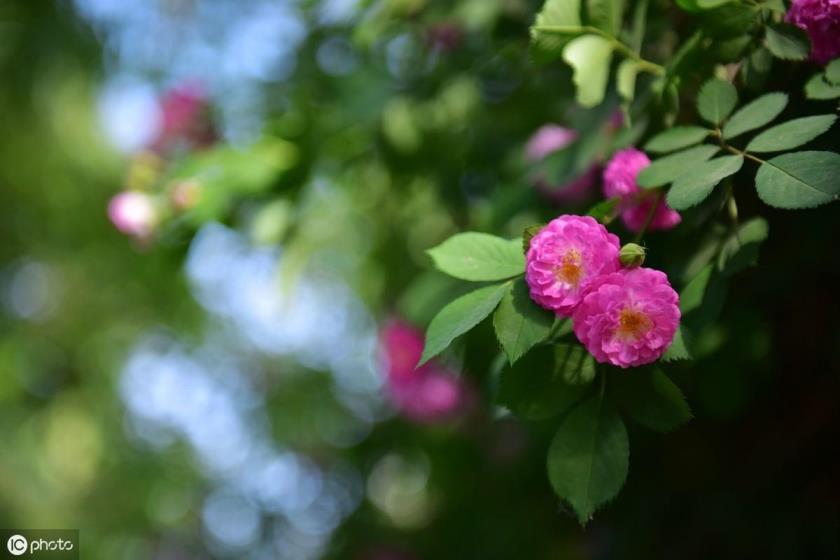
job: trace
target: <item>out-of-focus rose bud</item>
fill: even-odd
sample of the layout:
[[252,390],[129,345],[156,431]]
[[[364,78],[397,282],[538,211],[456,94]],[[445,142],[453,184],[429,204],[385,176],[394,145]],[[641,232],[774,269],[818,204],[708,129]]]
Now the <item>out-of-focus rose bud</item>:
[[130,191],[124,191],[111,198],[108,207],[108,215],[111,221],[118,230],[133,237],[144,238],[150,236],[158,222],[158,213],[152,197],[142,192]]

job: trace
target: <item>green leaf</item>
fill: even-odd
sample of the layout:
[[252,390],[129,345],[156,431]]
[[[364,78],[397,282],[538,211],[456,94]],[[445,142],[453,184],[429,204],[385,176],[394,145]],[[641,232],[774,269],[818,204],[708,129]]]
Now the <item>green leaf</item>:
[[627,101],[632,101],[634,97],[636,80],[637,75],[640,70],[639,63],[631,59],[627,59],[620,63],[616,72],[616,87],[620,96]]
[[745,60],[741,68],[741,75],[747,89],[754,91],[762,91],[772,69],[773,59],[772,55],[768,49],[762,47],[752,51]]
[[768,224],[763,218],[757,217],[742,224],[728,237],[722,246],[717,261],[718,270],[727,275],[732,274],[755,264],[758,258],[758,251],[763,241],[768,237]]
[[761,133],[751,140],[745,149],[749,152],[769,152],[789,150],[803,145],[824,133],[833,125],[837,118],[834,114],[827,114],[794,119],[775,126]]
[[762,127],[774,120],[784,109],[788,102],[788,94],[776,92],[764,95],[739,109],[729,120],[724,127],[722,132],[725,139],[730,139],[749,131]]
[[615,216],[617,207],[621,201],[621,197],[615,197],[599,202],[589,209],[586,215],[590,216],[603,223],[609,223]]
[[594,358],[581,346],[576,344],[558,344],[555,349],[556,353],[556,367],[558,372],[566,383],[573,385],[578,385],[590,383],[594,379],[596,372],[596,366]]
[[530,243],[534,236],[538,234],[546,225],[544,222],[540,224],[535,224],[527,227],[523,230],[522,239],[522,248],[523,254],[527,254],[527,253],[530,248]]
[[686,126],[682,127],[674,127],[658,134],[648,141],[644,147],[646,151],[654,153],[666,153],[692,146],[699,143],[709,135],[709,130],[703,127],[691,126]]
[[612,56],[612,44],[608,39],[597,35],[584,35],[574,39],[567,44],[563,51],[563,60],[573,68],[573,80],[577,89],[577,102],[584,107],[593,107],[598,105],[603,101],[609,76],[610,63]]
[[620,34],[625,4],[624,0],[586,0],[587,13],[588,19],[595,27],[602,30],[615,37]]
[[775,57],[785,60],[805,60],[808,56],[810,52],[810,42],[807,33],[798,27],[787,23],[770,24],[766,28],[766,46]]
[[651,429],[662,432],[668,432],[688,422],[693,416],[681,390],[657,367],[649,367],[626,371],[615,372],[610,377],[612,392],[617,396],[620,408],[640,424]]
[[637,184],[643,188],[654,188],[666,185],[685,173],[690,172],[693,166],[710,159],[721,148],[711,145],[701,145],[654,160],[648,167],[641,170],[637,178]]
[[498,398],[499,402],[521,418],[528,420],[543,420],[565,411],[582,399],[591,386],[582,384],[572,385],[565,382],[555,366],[555,354],[550,346],[540,346],[525,355],[515,364],[507,367],[502,371]]
[[683,328],[681,324],[677,330],[671,344],[661,358],[661,360],[666,362],[678,360],[688,360],[692,359],[685,341],[685,336]]
[[517,279],[511,286],[509,291],[503,297],[493,317],[493,321],[497,337],[503,348],[511,365],[515,362],[535,345],[544,340],[550,332],[554,321],[555,315],[537,305],[530,297],[528,287],[524,279]]
[[720,157],[704,162],[693,167],[690,172],[683,175],[676,179],[669,190],[666,199],[669,206],[676,210],[684,210],[701,202],[709,196],[716,185],[723,179],[737,172],[743,164],[743,157],[736,155]]
[[564,46],[573,38],[584,32],[580,16],[581,0],[546,0],[541,11],[537,14],[534,25],[530,29],[534,56],[540,60],[552,60],[560,57]]
[[840,58],[836,58],[827,65],[825,69],[825,77],[827,81],[834,85],[840,85]]
[[512,281],[490,285],[474,290],[454,300],[445,306],[432,320],[426,332],[425,346],[418,367],[444,350],[457,337],[465,333],[474,327],[492,312],[509,288]]
[[840,98],[840,84],[836,85],[830,83],[824,74],[816,74],[805,84],[805,93],[807,98],[817,100],[824,100]]
[[564,419],[555,435],[548,451],[547,466],[549,479],[555,492],[573,507],[581,524],[585,524],[597,508],[614,497],[621,488],[627,476],[629,456],[629,447],[626,429],[618,414],[601,394],[590,398],[579,405]]
[[710,79],[701,88],[698,96],[697,103],[698,110],[702,118],[713,124],[718,125],[724,121],[737,104],[738,98],[736,88],[729,82],[718,79]]
[[697,6],[700,8],[705,10],[717,8],[723,5],[733,1],[734,0],[697,0]]
[[520,240],[509,240],[483,233],[467,232],[454,235],[439,245],[427,251],[433,260],[436,268],[453,277],[470,281],[489,281],[506,279],[524,273],[525,263]]
[[789,209],[810,208],[836,200],[840,197],[840,155],[832,152],[818,151],[803,151],[781,155],[767,161],[761,165],[756,176],[756,187],[760,198],[770,206]]
[[680,293],[680,310],[682,315],[686,315],[695,310],[700,308],[703,302],[705,293],[713,274],[714,270],[711,265],[707,265],[690,281],[686,285]]
[[681,326],[684,328],[683,335],[692,334],[712,323],[722,311],[726,295],[726,284],[714,265],[710,264],[704,267],[683,289],[680,293]]

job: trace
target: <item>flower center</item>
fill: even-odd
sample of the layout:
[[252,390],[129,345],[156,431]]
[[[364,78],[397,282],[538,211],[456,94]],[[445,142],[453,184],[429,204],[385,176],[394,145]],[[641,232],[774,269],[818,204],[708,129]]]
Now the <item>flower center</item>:
[[563,255],[558,265],[554,269],[554,273],[557,280],[571,285],[577,288],[583,276],[582,258],[580,252],[575,249],[571,249]]
[[653,326],[653,323],[649,317],[640,311],[628,308],[624,308],[620,313],[619,320],[619,325],[616,331],[616,336],[625,340],[636,340]]

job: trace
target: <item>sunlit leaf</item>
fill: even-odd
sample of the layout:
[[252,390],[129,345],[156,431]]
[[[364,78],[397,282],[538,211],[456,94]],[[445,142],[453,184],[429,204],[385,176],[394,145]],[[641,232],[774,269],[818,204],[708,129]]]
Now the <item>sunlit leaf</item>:
[[433,260],[436,268],[453,277],[470,281],[489,281],[506,279],[524,272],[525,263],[520,239],[509,240],[483,233],[467,232],[454,235],[439,245],[427,251]]
[[419,365],[421,365],[447,348],[454,339],[472,329],[493,311],[510,287],[511,281],[486,286],[470,292],[454,300],[445,306],[432,320],[427,329],[424,349]]
[[573,68],[573,81],[577,89],[577,94],[576,98],[579,104],[585,107],[594,107],[603,101],[608,80],[613,47],[609,40],[601,36],[595,35],[584,35],[570,41],[563,50],[563,60]]
[[616,87],[618,92],[624,100],[630,101],[634,98],[635,92],[636,77],[640,69],[638,62],[631,59],[626,59],[619,64],[616,74]]
[[539,60],[547,61],[561,57],[564,46],[573,38],[582,34],[584,30],[580,16],[581,0],[546,0],[541,11],[537,14],[534,25],[530,28],[534,55]]
[[586,0],[587,14],[588,20],[596,27],[608,33],[613,36],[618,36],[621,30],[623,13],[625,5],[625,0]]

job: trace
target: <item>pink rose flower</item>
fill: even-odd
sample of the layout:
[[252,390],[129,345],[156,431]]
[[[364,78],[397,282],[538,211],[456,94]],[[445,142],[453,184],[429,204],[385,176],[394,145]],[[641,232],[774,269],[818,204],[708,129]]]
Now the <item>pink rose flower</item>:
[[[577,134],[575,130],[552,124],[547,124],[538,129],[529,140],[525,148],[525,158],[532,163],[538,163],[553,153],[565,148],[577,139]],[[535,176],[533,180],[535,187],[548,198],[560,203],[567,202],[579,202],[586,198],[597,179],[600,168],[597,164],[593,164],[590,168],[579,176],[561,185],[552,185],[543,176]]]
[[206,95],[201,87],[195,84],[185,84],[167,91],[160,100],[160,110],[162,119],[159,132],[151,148],[159,152],[177,148],[179,144],[183,144],[190,148],[208,146],[214,143],[216,139],[216,132],[209,117],[209,105]]
[[525,154],[528,159],[533,162],[539,162],[550,154],[566,147],[577,139],[577,135],[576,131],[558,125],[548,124],[543,126],[534,133],[528,141],[525,148]]
[[422,332],[399,320],[392,320],[380,331],[380,345],[382,349],[382,369],[385,376],[387,395],[403,416],[419,423],[432,423],[452,419],[464,411],[468,403],[468,391],[463,381],[450,370],[433,359],[419,368],[415,368],[423,351],[424,339]]
[[147,237],[152,233],[157,222],[157,211],[151,197],[145,193],[134,191],[125,191],[113,196],[108,205],[108,215],[111,221],[118,230],[128,235],[140,238]]
[[663,272],[647,268],[631,268],[600,277],[593,285],[573,315],[573,328],[578,339],[599,362],[607,363],[624,368],[638,366],[654,362],[665,352],[672,342],[680,321],[679,296],[672,288]]
[[[619,207],[623,223],[628,230],[638,233],[643,227],[657,197],[656,191],[639,189],[636,180],[639,172],[650,164],[650,160],[644,152],[631,147],[616,152],[606,167],[603,174],[603,190],[606,198],[621,197],[621,202]],[[674,227],[682,221],[679,213],[667,206],[664,199],[660,199],[649,227],[650,230],[666,230]]]
[[786,21],[804,29],[808,34],[812,45],[811,58],[814,62],[823,65],[840,55],[840,0],[793,0],[791,7],[786,16]]
[[562,316],[570,316],[585,294],[590,284],[599,276],[617,271],[620,267],[618,256],[620,247],[618,237],[610,233],[592,217],[584,216],[563,215],[553,220],[531,239],[530,247],[526,255],[526,270],[525,277],[530,289],[531,298],[540,305]]

